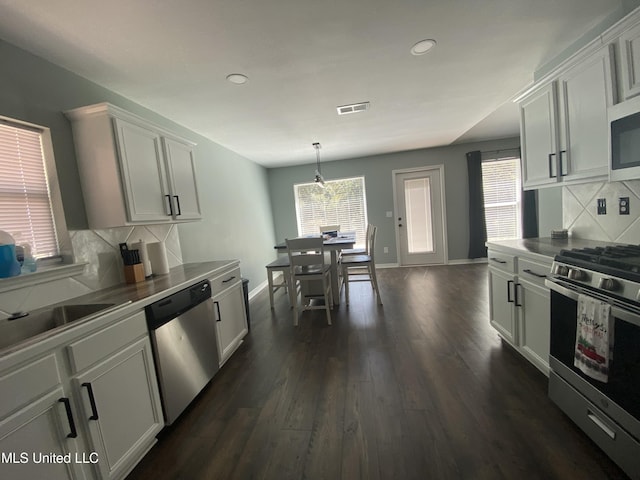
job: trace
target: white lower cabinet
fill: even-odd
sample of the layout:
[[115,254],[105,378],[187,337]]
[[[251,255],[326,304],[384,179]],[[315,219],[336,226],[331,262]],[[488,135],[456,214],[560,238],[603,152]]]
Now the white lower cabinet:
[[164,425],[156,383],[150,343],[146,337],[141,339],[106,359],[86,372],[74,378],[74,389],[81,403],[82,421],[86,424],[92,451],[96,453],[100,461],[96,465],[100,472],[100,478],[120,478],[143,456],[155,441],[155,436]]
[[164,425],[159,394],[144,312],[140,311],[97,331],[76,335],[31,358],[27,355],[14,365],[10,358],[0,363],[0,478],[23,479],[45,478],[50,479],[123,479],[156,441],[155,436]]
[[538,286],[520,279],[517,285],[519,304],[518,308],[520,337],[520,350],[524,356],[548,376],[549,370],[550,326],[550,296],[549,289]]
[[217,336],[220,365],[224,364],[240,345],[244,337],[248,332],[247,321],[240,269],[236,268],[211,279],[212,290],[217,330]]
[[516,256],[494,250],[489,250],[489,265],[490,323],[503,338],[536,367],[548,376],[549,372],[550,326],[550,296],[548,287],[544,286],[544,281],[551,268],[552,259],[544,260],[539,257],[532,259],[523,254]]
[[77,434],[77,425],[72,413],[68,417],[64,402],[70,402],[69,394],[60,387],[42,395],[42,396],[14,414],[0,422],[0,478],[11,479],[86,479],[81,462],[76,461],[82,457],[82,450],[79,446]]
[[504,338],[513,344],[517,344],[517,329],[516,314],[514,306],[514,294],[515,276],[507,274],[496,269],[490,267],[489,272],[490,312],[490,323],[500,334]]

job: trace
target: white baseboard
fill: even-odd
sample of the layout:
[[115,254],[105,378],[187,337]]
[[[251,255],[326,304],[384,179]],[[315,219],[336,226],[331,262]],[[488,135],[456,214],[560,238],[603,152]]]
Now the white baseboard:
[[255,288],[250,291],[248,296],[250,301],[263,290],[268,287],[268,281],[265,279],[262,283],[258,284]]
[[475,264],[488,263],[488,260],[485,256],[484,258],[468,259],[459,259],[449,260],[448,265],[452,265]]

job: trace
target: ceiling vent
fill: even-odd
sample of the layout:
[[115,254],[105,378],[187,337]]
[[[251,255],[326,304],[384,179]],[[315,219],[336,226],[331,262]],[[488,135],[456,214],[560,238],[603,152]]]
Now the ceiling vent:
[[338,115],[343,115],[355,113],[363,112],[369,109],[370,102],[363,102],[354,104],[339,106],[337,108]]

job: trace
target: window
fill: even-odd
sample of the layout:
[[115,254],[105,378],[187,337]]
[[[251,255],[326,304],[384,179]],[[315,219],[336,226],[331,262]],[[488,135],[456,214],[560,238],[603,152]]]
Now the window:
[[54,218],[52,196],[49,187],[49,176],[53,175],[56,183],[55,168],[48,168],[46,156],[53,157],[50,136],[48,129],[0,117],[0,229],[9,232],[15,239],[17,244],[28,243],[31,247],[33,256],[38,259],[57,257],[61,254],[59,246],[58,232]]
[[339,224],[342,231],[356,231],[356,245],[362,247],[365,243],[367,220],[365,187],[364,176],[342,179],[325,181],[325,189],[314,183],[294,184],[294,190],[298,231],[299,236],[319,234],[319,226],[326,225],[335,225]]
[[500,240],[521,238],[522,234],[521,207],[521,187],[520,158],[502,158],[496,160],[482,161],[482,170],[486,227],[488,240]]

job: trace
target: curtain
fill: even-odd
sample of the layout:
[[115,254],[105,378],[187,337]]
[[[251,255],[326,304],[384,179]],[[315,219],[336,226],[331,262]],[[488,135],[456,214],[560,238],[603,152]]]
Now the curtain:
[[482,179],[482,156],[480,150],[466,153],[468,172],[469,196],[469,258],[479,258],[487,256],[487,249],[485,245],[487,238],[484,205],[484,199]]
[[539,236],[538,227],[537,191],[538,190],[529,190],[523,191],[522,198],[522,238],[535,238]]

